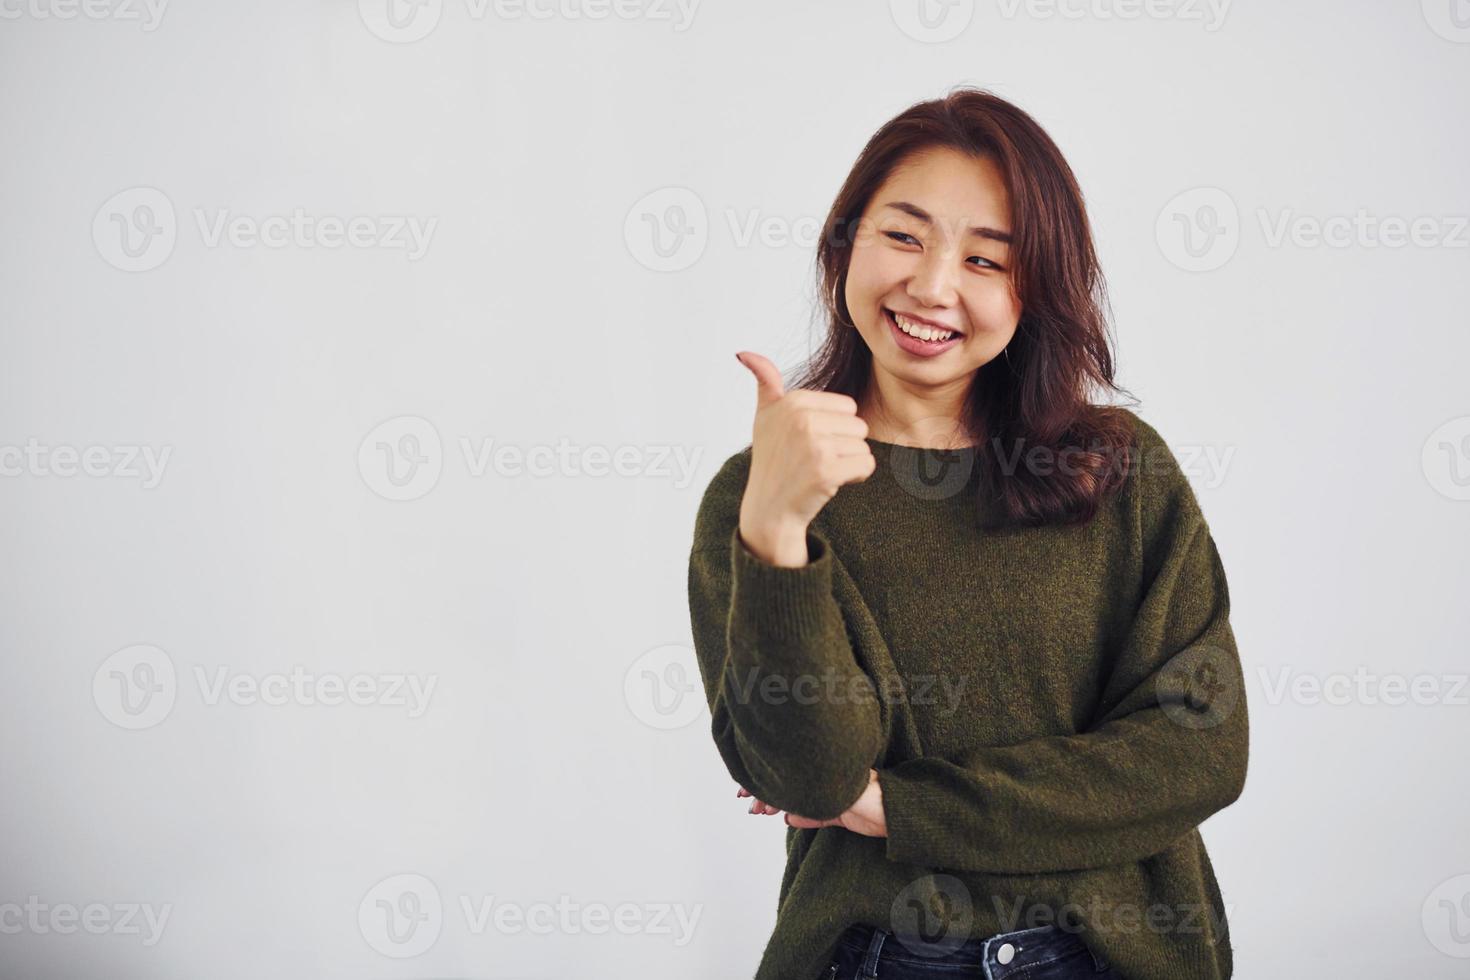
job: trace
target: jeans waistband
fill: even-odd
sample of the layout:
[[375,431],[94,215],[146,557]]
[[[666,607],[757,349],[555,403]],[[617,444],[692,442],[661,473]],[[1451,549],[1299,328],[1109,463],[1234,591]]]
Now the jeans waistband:
[[1099,973],[1107,969],[1107,961],[1087,945],[1079,935],[1051,924],[981,937],[927,940],[917,936],[900,935],[866,924],[855,924],[847,927],[838,942],[863,955],[866,975],[875,975],[880,962],[901,963],[913,966],[975,966],[975,976],[1000,978],[1011,975],[1024,975],[1027,970],[1074,952],[1080,947],[1091,954],[1094,967]]

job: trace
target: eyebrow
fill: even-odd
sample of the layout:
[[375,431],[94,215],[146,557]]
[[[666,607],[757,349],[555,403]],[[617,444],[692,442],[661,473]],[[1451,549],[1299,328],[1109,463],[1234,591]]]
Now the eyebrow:
[[[933,224],[933,219],[926,211],[914,204],[905,201],[887,202],[884,207],[893,208],[905,213],[927,224]],[[1009,244],[1013,241],[1010,233],[981,225],[968,229],[970,235]]]

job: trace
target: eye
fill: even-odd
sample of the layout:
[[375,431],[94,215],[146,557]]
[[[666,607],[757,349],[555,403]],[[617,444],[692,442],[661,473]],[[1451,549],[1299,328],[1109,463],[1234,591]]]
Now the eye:
[[[912,236],[900,231],[886,231],[885,235],[900,244],[920,244]],[[980,256],[971,256],[970,258],[984,264],[977,267],[999,271],[1004,271],[1003,267],[993,261]]]

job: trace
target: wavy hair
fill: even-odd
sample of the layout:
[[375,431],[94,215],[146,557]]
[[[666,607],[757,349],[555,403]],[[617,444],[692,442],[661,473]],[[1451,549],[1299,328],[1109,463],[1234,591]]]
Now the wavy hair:
[[[921,150],[942,147],[993,161],[1003,175],[1011,203],[1011,276],[1022,310],[1016,332],[1004,354],[977,368],[961,423],[977,445],[975,463],[981,472],[976,511],[987,526],[1085,523],[1093,517],[1106,496],[1121,487],[1131,458],[1132,423],[1127,410],[1092,402],[1094,391],[1128,392],[1115,383],[1107,298],[1079,185],[1056,144],[1027,113],[986,90],[958,86],[943,98],[915,103],[882,126],[868,141],[844,182],[826,218],[815,260],[827,331],[825,339],[791,386],[844,393],[861,401],[872,376],[872,353],[851,322],[844,296],[853,240],[870,200],[894,169]],[[1016,454],[1035,453],[1039,449],[1067,466],[1015,466]]]

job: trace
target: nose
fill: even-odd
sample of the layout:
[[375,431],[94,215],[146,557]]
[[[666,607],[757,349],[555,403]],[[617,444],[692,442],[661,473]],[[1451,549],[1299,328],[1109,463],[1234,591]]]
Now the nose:
[[928,307],[950,307],[957,302],[958,291],[956,282],[958,270],[954,268],[952,258],[939,250],[923,255],[919,268],[907,283],[907,292],[917,302]]

